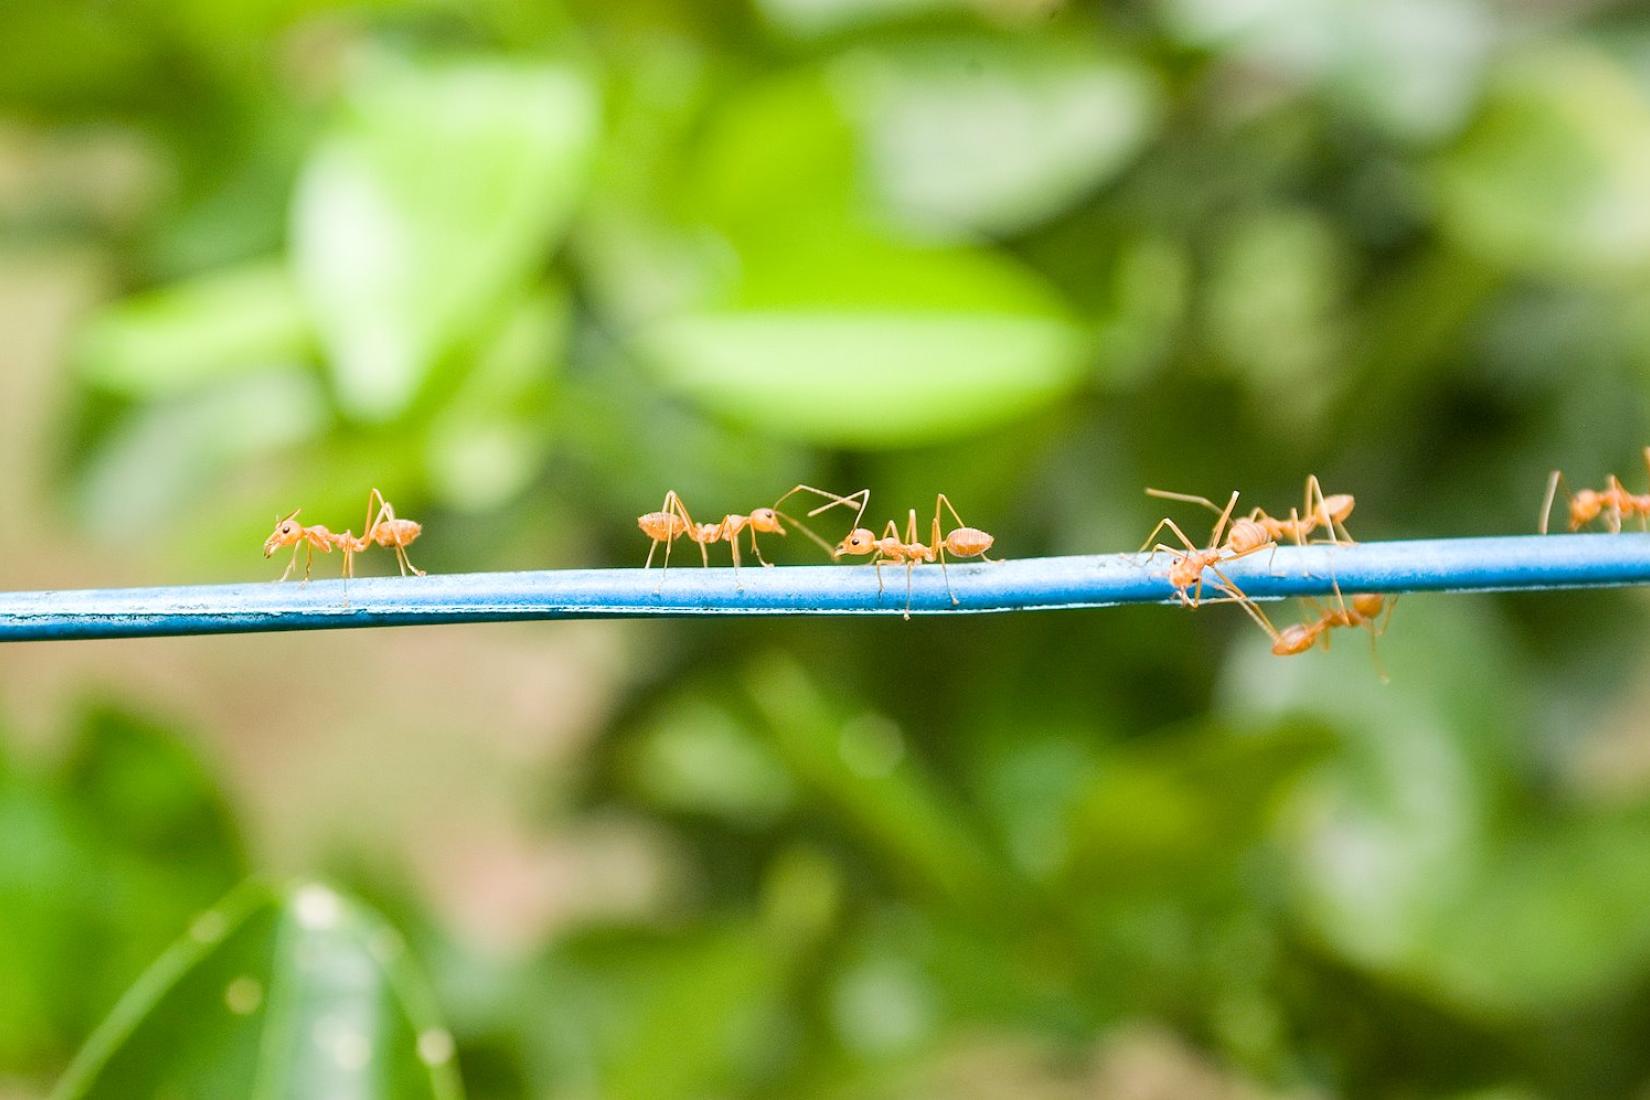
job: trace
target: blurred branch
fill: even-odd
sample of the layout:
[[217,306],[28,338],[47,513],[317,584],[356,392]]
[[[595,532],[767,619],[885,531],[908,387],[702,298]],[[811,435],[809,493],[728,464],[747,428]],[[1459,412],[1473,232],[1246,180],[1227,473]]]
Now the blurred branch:
[[[883,569],[886,591],[879,595],[875,573],[865,565],[837,565],[734,570],[675,568],[667,574],[637,569],[579,570],[370,579],[280,584],[269,583],[154,589],[0,593],[0,641],[158,636],[547,619],[720,615],[898,615],[905,609],[904,572],[895,565]],[[1461,539],[1286,547],[1221,566],[1225,574],[1256,600],[1330,595],[1336,583],[1345,592],[1475,591],[1619,586],[1650,583],[1650,535],[1626,534]],[[1165,575],[1171,558],[1113,554],[949,566],[949,577],[959,604],[952,607],[940,568],[921,565],[913,575],[910,608],[913,615],[1086,608],[1173,600]]]

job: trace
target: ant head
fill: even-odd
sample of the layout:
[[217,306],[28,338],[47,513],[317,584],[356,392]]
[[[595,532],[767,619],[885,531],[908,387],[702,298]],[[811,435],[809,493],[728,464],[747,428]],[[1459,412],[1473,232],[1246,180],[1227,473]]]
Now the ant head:
[[302,536],[303,528],[296,520],[301,509],[276,520],[276,527],[264,544],[264,557],[269,557],[278,549],[296,544]]
[[868,555],[876,551],[877,541],[875,534],[867,528],[855,528],[841,541],[836,550],[837,555],[844,554],[858,556]]
[[758,532],[768,533],[785,534],[778,514],[774,508],[759,508],[752,511],[748,517],[751,525]]

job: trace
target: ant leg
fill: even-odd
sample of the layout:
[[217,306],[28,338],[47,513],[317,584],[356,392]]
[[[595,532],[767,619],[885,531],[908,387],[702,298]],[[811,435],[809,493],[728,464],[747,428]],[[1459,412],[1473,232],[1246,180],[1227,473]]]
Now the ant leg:
[[902,618],[906,621],[910,621],[911,616],[912,588],[912,581],[915,561],[908,558],[906,562],[907,580],[907,599]]
[[800,531],[817,546],[824,550],[833,560],[837,558],[836,548],[827,542],[799,520],[775,508],[775,514],[784,522],[789,524],[793,528]]
[[[959,601],[950,586],[945,553],[945,544],[940,535],[940,518],[937,511],[931,529],[931,547],[941,567],[947,594],[953,607],[959,606]],[[940,494],[940,499],[944,500],[944,495]]]
[[857,501],[858,507],[853,526],[857,527],[862,522],[863,516],[868,507],[869,489],[864,489],[844,497],[818,490],[811,490],[832,498],[825,504],[817,507],[807,513],[809,517],[816,516],[838,505],[846,505],[851,506]]
[[[1165,517],[1152,531],[1151,535],[1144,542],[1136,553],[1144,553],[1157,537],[1160,532],[1166,528],[1182,541],[1185,551],[1194,552],[1199,549],[1185,534],[1171,518]],[[1160,543],[1151,550],[1153,554],[1165,549],[1173,553],[1182,552],[1171,547],[1165,547]]]
[[[1544,498],[1537,531],[1542,535],[1548,534],[1549,528],[1550,512],[1555,499],[1555,494],[1563,479],[1562,470],[1555,469],[1550,474]],[[1566,486],[1566,495],[1569,495]]]
[[1212,565],[1207,568],[1214,574],[1218,582],[1217,589],[1241,604],[1254,620],[1275,640],[1278,636],[1278,632],[1256,602],[1216,566]]
[[1221,507],[1205,497],[1189,494],[1184,494],[1156,489],[1148,487],[1144,490],[1147,495],[1157,498],[1195,504],[1204,507],[1218,515],[1221,511]]
[[1275,642],[1280,635],[1269,619],[1254,601],[1235,588],[1227,586],[1223,583],[1221,590],[1227,593],[1227,598],[1238,604],[1251,619],[1258,626]]
[[740,556],[737,533],[728,539],[732,563],[735,575],[736,590],[743,591],[742,581],[739,574],[740,564]]
[[293,554],[287,566],[282,575],[275,583],[281,583],[287,581],[296,567],[299,553],[303,545],[301,541],[294,544]]
[[1225,510],[1221,513],[1213,531],[1207,548],[1212,550],[1220,545],[1221,537],[1230,519],[1239,497],[1239,492],[1234,490],[1226,506]]
[[[1276,545],[1268,543],[1255,546],[1240,552],[1230,553],[1225,557],[1217,560],[1226,563],[1236,561],[1268,549]],[[1202,571],[1198,576],[1194,593],[1190,606],[1196,608],[1201,601],[1204,581]],[[1212,572],[1230,586],[1231,582],[1212,563],[1204,567],[1205,571]]]

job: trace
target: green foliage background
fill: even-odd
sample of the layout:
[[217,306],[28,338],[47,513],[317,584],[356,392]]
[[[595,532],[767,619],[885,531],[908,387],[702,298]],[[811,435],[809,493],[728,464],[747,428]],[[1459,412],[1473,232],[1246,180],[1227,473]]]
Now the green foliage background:
[[[1133,548],[1160,513],[1145,484],[1288,508],[1308,471],[1356,497],[1359,538],[1530,531],[1547,470],[1641,484],[1650,376],[1650,16],[1632,2],[1444,0],[754,0],[525,3],[25,0],[0,12],[0,587],[258,579],[270,515],[352,527],[374,484],[427,527],[414,559],[435,572],[640,563],[647,547],[631,521],[675,487],[703,517],[762,505],[799,480],[871,491],[890,516],[944,492],[1011,557]],[[1650,1087],[1650,733],[1641,593],[1405,599],[1382,646],[1387,687],[1358,643],[1281,662],[1240,615],[1147,608],[982,620],[574,625],[19,648],[0,652],[0,1097],[253,1095],[537,1097],[1617,1096]]]

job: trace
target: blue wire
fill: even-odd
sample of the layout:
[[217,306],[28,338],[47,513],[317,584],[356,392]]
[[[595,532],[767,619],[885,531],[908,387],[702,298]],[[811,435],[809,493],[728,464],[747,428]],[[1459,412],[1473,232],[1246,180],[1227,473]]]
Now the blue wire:
[[[900,615],[906,606],[904,568],[886,565],[880,596],[875,570],[863,564],[744,569],[703,568],[577,570],[361,579],[278,584],[262,583],[172,588],[0,593],[0,641],[109,638],[551,619],[727,615]],[[1650,585],[1650,534],[1595,534],[1360,543],[1354,546],[1286,546],[1220,566],[1223,572],[1255,600],[1329,595],[1336,582],[1343,592],[1484,591]],[[950,565],[949,576],[958,604],[951,605],[940,568],[924,564],[913,571],[910,611],[914,615],[1090,608],[1174,600],[1165,574],[1172,558],[1164,554],[1079,556]]]

